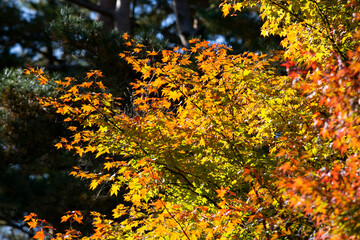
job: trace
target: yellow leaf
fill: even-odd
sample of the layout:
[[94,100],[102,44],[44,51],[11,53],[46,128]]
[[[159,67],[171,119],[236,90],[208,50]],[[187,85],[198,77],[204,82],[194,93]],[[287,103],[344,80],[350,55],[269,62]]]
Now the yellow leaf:
[[182,93],[178,91],[170,91],[168,94],[168,98],[171,100],[179,100],[182,95]]
[[107,132],[108,128],[105,126],[100,126],[99,131],[100,132]]
[[65,106],[58,108],[59,109],[55,112],[60,113],[63,115],[67,113],[71,110],[71,109],[72,108],[67,105],[66,104]]
[[237,11],[241,11],[242,5],[242,3],[236,3],[233,7],[234,10]]
[[205,146],[206,144],[206,143],[203,137],[202,136],[199,142],[199,146]]
[[112,185],[110,191],[110,196],[114,195],[117,196],[117,194],[120,189],[120,185],[116,183]]
[[88,113],[93,111],[95,109],[90,105],[83,105],[81,108],[83,111],[84,112]]
[[28,224],[30,229],[35,229],[38,225],[37,221],[34,219],[30,219],[32,220],[26,223]]
[[141,200],[143,198],[138,194],[134,194],[131,199],[132,199],[132,202],[136,205],[140,205],[141,204]]
[[85,153],[88,152],[95,152],[96,151],[96,147],[94,146],[89,145],[89,146],[86,147]]
[[93,190],[99,185],[99,181],[95,179],[93,179],[90,185],[90,189]]
[[222,5],[222,9],[223,15],[224,17],[228,15],[230,11],[231,7],[231,5],[226,3]]

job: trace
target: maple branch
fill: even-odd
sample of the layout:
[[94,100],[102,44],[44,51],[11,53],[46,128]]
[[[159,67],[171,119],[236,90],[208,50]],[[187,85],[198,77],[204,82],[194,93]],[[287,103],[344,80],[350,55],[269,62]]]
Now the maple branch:
[[[239,156],[241,155],[238,155],[239,153],[238,149],[233,145],[232,141],[227,138],[224,134],[223,132],[218,132],[217,130],[217,133],[221,135],[225,140],[227,142],[230,144],[232,152],[233,152],[235,158],[238,159],[237,163],[241,166],[243,167],[245,165],[240,161]],[[206,116],[209,117],[214,124],[218,124],[213,119],[206,111],[201,108],[192,100],[190,100],[192,104]],[[179,90],[184,96],[189,98],[189,97],[185,92],[180,89]],[[172,79],[170,76],[168,77],[171,79]]]
[[[306,22],[304,19],[297,14],[296,14],[292,11],[278,3],[272,0],[270,0],[270,4],[271,3],[280,8],[294,17],[305,24],[305,26],[308,26],[309,28],[316,29],[314,26],[307,23]],[[325,34],[325,38],[326,38],[330,41],[332,45],[335,49],[338,54],[340,54],[341,57],[343,61],[346,61],[346,57],[339,48],[336,43],[334,39],[327,34]],[[319,31],[322,33],[323,33],[323,30],[320,29]],[[323,18],[322,20],[324,21]],[[325,23],[326,25],[326,22]]]
[[[223,132],[216,131],[217,133],[221,135],[224,139],[231,147],[230,147],[232,152],[233,152],[235,159],[237,159],[236,163],[237,162],[241,167],[244,167],[244,164],[240,158],[241,154],[240,154],[238,149],[234,146],[233,142],[226,137]],[[192,100],[189,101],[201,112],[206,116],[209,117],[214,124],[217,125],[216,121],[214,121],[212,117],[203,109],[199,106]],[[180,87],[179,91],[183,94],[183,96],[188,98],[189,100],[190,98]],[[168,82],[177,82],[170,76],[168,76],[170,81]],[[167,74],[162,71],[162,73],[166,75]]]
[[327,33],[326,35],[331,42],[332,44],[336,49],[336,50],[341,56],[344,61],[346,61],[346,57],[341,51],[335,41],[333,37],[329,35],[330,33],[331,27],[327,17],[323,14],[323,12],[317,2],[313,0],[311,0],[315,5],[318,11],[320,17],[327,27]]
[[[166,169],[174,174],[179,174],[187,183],[189,185],[193,188],[197,188],[188,180],[189,179],[185,176],[188,175],[192,176],[210,185],[212,184],[216,186],[214,187],[221,188],[214,182],[210,182],[203,179],[201,177],[191,173],[187,172],[184,171],[175,166],[176,171],[171,169],[170,169],[168,165],[164,163],[160,163],[158,162],[157,164],[159,164],[165,167]],[[217,205],[217,203],[209,197],[206,195],[199,195],[204,197],[207,199],[215,205]],[[171,151],[169,151],[169,154],[173,160],[176,159],[173,155]],[[159,133],[163,138],[163,139],[165,138],[159,128],[157,128],[157,129]],[[216,193],[216,191],[210,186],[209,186],[214,193]],[[196,193],[193,189],[189,189],[193,192]],[[167,144],[166,142],[165,144]],[[156,161],[155,163],[156,165]],[[170,148],[170,145],[169,146]]]
[[[174,174],[175,175],[179,175],[187,184],[187,185],[191,187],[192,188],[188,188],[188,190],[196,194],[205,198],[210,202],[214,204],[215,207],[219,208],[218,203],[216,202],[208,196],[204,194],[200,194],[195,191],[194,188],[195,188],[188,178],[187,178],[185,174],[191,175],[201,180],[203,180],[203,179],[193,174],[188,173],[179,169],[180,168],[176,168],[175,167],[176,171],[170,168],[166,163],[156,163],[162,166],[168,171]],[[213,192],[217,192],[216,191],[209,186]],[[219,188],[221,187],[217,186],[215,186]],[[209,182],[205,181],[206,182],[209,184]],[[215,183],[212,184],[216,185]]]
[[[177,168],[175,169],[178,171],[173,170],[167,165],[163,163],[155,162],[155,164],[158,164],[164,166],[165,168],[166,169],[174,174],[180,175],[190,187],[195,188],[193,185],[185,175],[185,174],[189,174]],[[117,126],[113,121],[98,108],[95,105],[90,102],[89,104],[99,113],[105,118],[106,122],[110,123],[112,125],[118,130],[123,133],[125,133],[125,131]],[[211,202],[217,207],[218,207],[216,202],[208,196],[206,195],[200,195],[204,197],[209,201]],[[135,142],[140,148],[144,153],[144,154],[149,155],[147,151],[141,146],[141,144],[136,141]],[[193,190],[195,189],[188,189],[190,190],[194,193],[196,193],[197,192]],[[108,110],[112,112],[112,114],[116,114],[110,109]],[[199,178],[200,180],[201,178],[195,175],[192,176]],[[160,130],[160,134],[162,134],[161,132]],[[213,190],[214,192],[216,191],[214,190]]]
[[[98,108],[93,104],[90,102],[89,104],[102,116],[105,118],[106,122],[110,123],[110,124],[122,133],[125,134],[125,130],[124,130],[116,125],[113,121]],[[144,154],[149,155],[147,151],[135,140],[134,141],[136,144]],[[114,111],[112,109],[108,109],[111,113],[115,115]]]
[[184,234],[188,240],[192,240],[190,238],[181,224],[171,213],[161,199],[159,199],[159,200],[163,206],[165,210],[169,213],[170,217],[177,223]]

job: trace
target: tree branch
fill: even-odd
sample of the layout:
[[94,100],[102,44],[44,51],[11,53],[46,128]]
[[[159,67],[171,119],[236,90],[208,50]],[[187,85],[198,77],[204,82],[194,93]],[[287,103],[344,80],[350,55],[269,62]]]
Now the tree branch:
[[108,16],[114,19],[115,13],[114,11],[96,4],[94,4],[88,1],[84,0],[64,0],[66,1],[75,4],[79,6],[84,7],[92,11],[94,11],[101,14]]

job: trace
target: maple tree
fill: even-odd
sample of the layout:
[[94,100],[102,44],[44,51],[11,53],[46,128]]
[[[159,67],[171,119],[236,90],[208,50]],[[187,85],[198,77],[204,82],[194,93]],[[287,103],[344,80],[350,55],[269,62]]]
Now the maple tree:
[[[70,77],[55,81],[61,98],[41,98],[40,102],[44,108],[55,108],[59,114],[66,115],[73,136],[56,144],[57,148],[65,148],[82,156],[90,152],[108,158],[102,172],[88,172],[76,167],[71,174],[91,181],[90,188],[94,189],[104,184],[109,186],[109,195],[118,195],[121,189],[125,202],[113,209],[113,217],[94,212],[94,235],[82,239],[216,239],[356,239],[360,236],[358,206],[359,172],[359,104],[360,49],[359,8],[356,2],[339,1],[337,5],[330,1],[224,1],[221,6],[224,15],[233,14],[245,7],[261,3],[261,16],[264,20],[262,34],[277,34],[283,37],[283,51],[274,51],[267,54],[250,52],[234,55],[227,46],[210,44],[196,39],[191,40],[189,49],[176,47],[172,50],[150,51],[127,35],[123,36],[129,49],[119,54],[142,76],[132,83],[134,94],[133,109],[122,110],[120,100],[107,91],[101,80],[104,76],[100,70],[91,70],[83,82]],[[46,223],[31,214],[25,217],[31,228],[42,227],[34,237],[44,240]],[[71,224],[69,230],[55,235],[54,239],[79,238],[80,234]],[[52,80],[39,69],[27,68],[27,72],[36,75],[42,85]],[[64,215],[62,221],[81,222],[82,218],[77,210]]]

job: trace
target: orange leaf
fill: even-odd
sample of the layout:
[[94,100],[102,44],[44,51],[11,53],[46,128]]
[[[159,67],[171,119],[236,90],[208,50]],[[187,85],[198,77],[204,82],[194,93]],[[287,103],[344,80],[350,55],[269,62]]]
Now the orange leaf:
[[65,222],[69,220],[68,219],[72,216],[68,215],[63,216],[61,218],[61,222]]
[[87,145],[85,152],[90,152],[88,151],[92,152],[95,152],[96,151],[96,147],[94,146],[89,145],[88,147]]
[[101,89],[105,89],[106,88],[101,81],[100,81],[96,83],[99,87]]
[[30,213],[29,215],[24,216],[24,221],[28,221],[33,218],[36,218],[38,216],[34,213]]
[[35,229],[37,226],[38,225],[36,220],[35,219],[31,219],[31,221],[26,223],[29,225],[30,229]]
[[77,213],[75,213],[73,218],[76,222],[81,223],[82,223],[82,221],[83,217],[79,211],[74,211]]
[[75,148],[77,154],[81,157],[82,157],[82,156],[85,151],[84,149],[77,146]]
[[57,147],[57,149],[62,148],[63,147],[62,143],[58,143],[53,146]]
[[147,51],[149,57],[150,56],[154,56],[158,55],[158,53],[154,51],[154,49],[150,52],[151,51]]
[[222,198],[224,197],[227,192],[227,189],[222,187],[221,188],[220,190],[216,190],[217,194],[218,192],[217,197]]
[[88,113],[93,111],[95,109],[90,105],[84,105],[80,108],[84,111],[82,112],[88,112]]
[[36,232],[35,236],[32,238],[35,239],[44,240],[45,239],[45,235],[43,231],[43,229],[39,230],[41,231]]
[[129,39],[130,35],[128,33],[124,33],[122,36],[124,40],[125,38],[125,40]]
[[40,85],[46,85],[46,84],[48,80],[45,76],[42,75],[38,77],[37,80],[40,81]]

